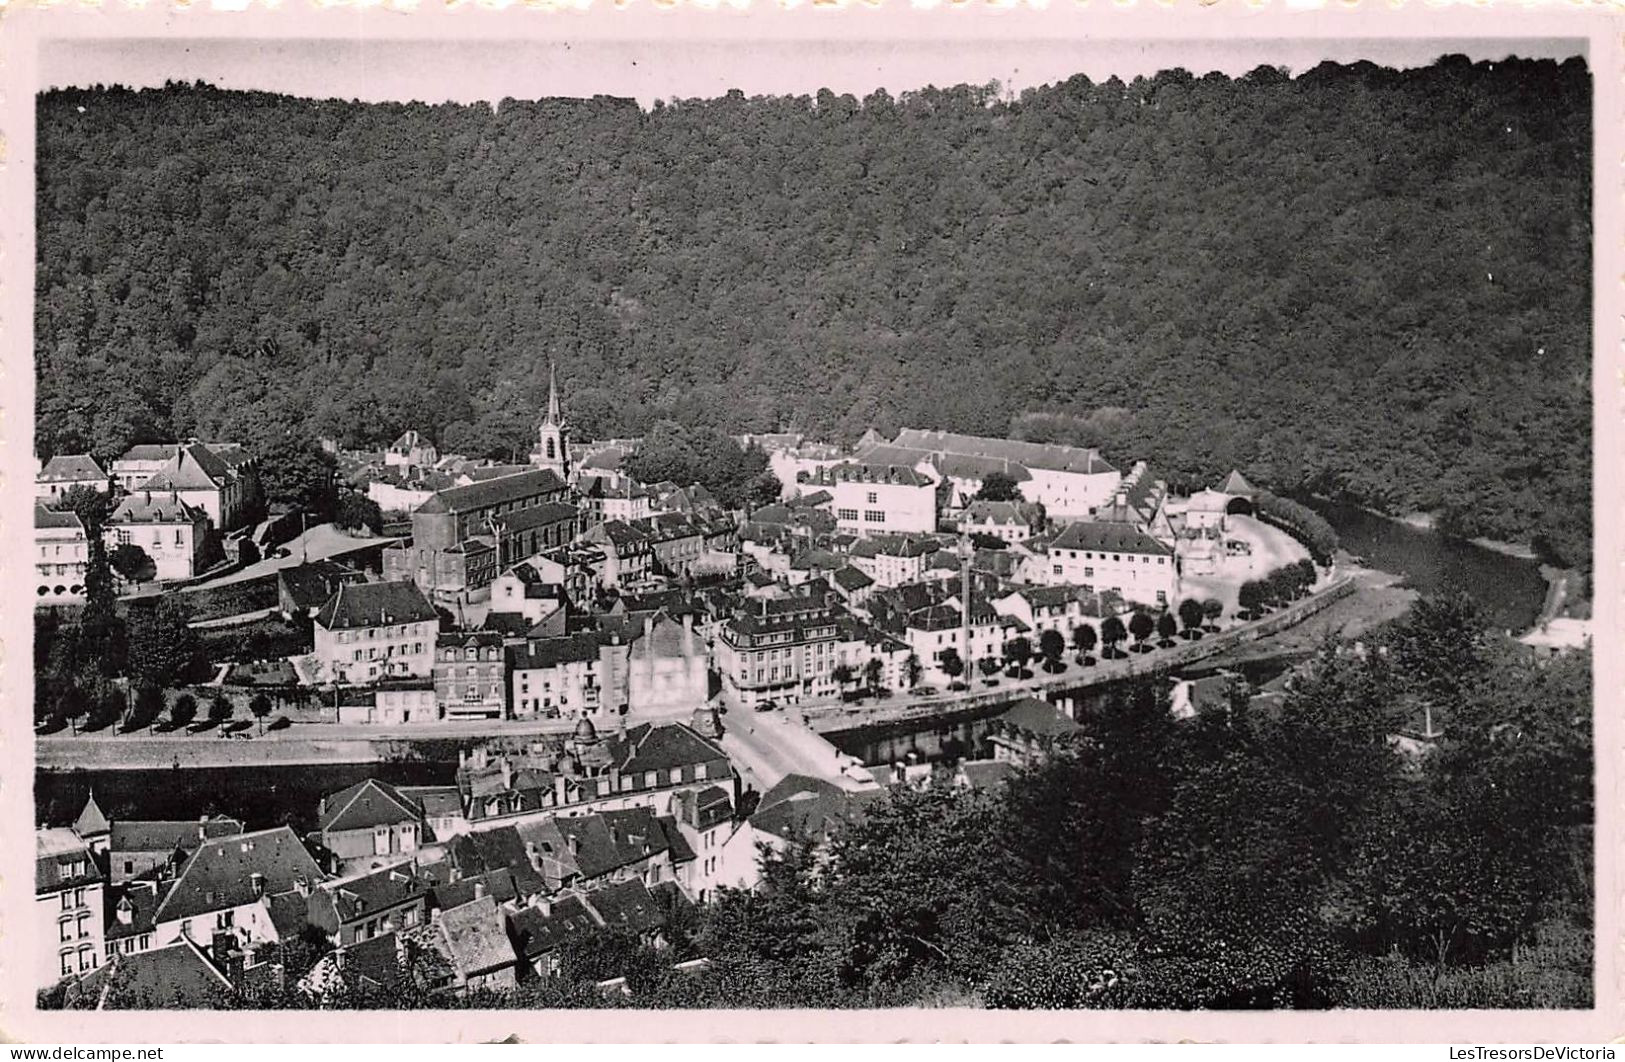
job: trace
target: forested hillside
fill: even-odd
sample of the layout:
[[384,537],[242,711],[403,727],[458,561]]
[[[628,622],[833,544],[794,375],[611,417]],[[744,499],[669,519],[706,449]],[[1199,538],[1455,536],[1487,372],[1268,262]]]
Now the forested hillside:
[[1128,84],[1079,78],[1007,98],[992,88],[928,89],[899,97],[719,98],[642,109],[622,99],[505,101],[499,107],[353,104],[175,86],[160,91],[62,90],[39,98],[38,337],[40,450],[115,453],[133,440],[192,433],[261,444],[289,428],[374,446],[411,427],[465,453],[524,448],[544,396],[548,357],[557,357],[569,414],[582,434],[636,434],[660,417],[736,431],[789,427],[835,438],[911,425],[1096,443],[1121,462],[1144,456],[1176,484],[1241,467],[1278,491],[1313,483],[1388,510],[1443,509],[1451,529],[1544,542],[1572,561],[1590,553],[1590,76],[1582,60],[1472,64],[1459,56],[1413,72],[1326,64],[1295,78],[1265,67],[1239,80],[1174,71]]

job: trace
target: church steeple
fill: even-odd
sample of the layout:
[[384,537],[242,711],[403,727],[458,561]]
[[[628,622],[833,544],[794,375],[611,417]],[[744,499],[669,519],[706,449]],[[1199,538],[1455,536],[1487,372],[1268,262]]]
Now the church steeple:
[[549,397],[545,425],[554,425],[562,427],[563,423],[559,404],[556,377],[556,365],[550,361],[549,384]]
[[532,466],[551,469],[564,481],[569,482],[570,468],[568,449],[568,435],[561,409],[556,378],[556,365],[550,361],[549,374],[549,395],[546,413],[538,429],[538,447],[530,456]]

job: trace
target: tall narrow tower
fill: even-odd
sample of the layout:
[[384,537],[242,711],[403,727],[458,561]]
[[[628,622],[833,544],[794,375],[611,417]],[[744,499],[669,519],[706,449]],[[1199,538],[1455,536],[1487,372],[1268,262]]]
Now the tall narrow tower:
[[570,473],[568,446],[568,432],[561,412],[556,379],[556,367],[550,363],[548,407],[544,418],[539,426],[537,450],[530,455],[530,462],[534,466],[553,470],[562,480],[568,482]]

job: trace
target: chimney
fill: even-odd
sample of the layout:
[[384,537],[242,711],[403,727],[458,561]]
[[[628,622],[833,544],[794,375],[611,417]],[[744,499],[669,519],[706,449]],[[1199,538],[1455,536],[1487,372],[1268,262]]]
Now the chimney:
[[531,841],[525,841],[525,848],[527,859],[533,869],[540,869],[539,849],[535,842]]
[[1126,507],[1126,491],[1122,490],[1119,490],[1116,495],[1116,505],[1118,508],[1122,508]]
[[266,890],[266,879],[263,873],[255,872],[250,874],[250,881],[252,894],[256,899],[264,897]]
[[118,922],[122,925],[129,925],[133,924],[133,906],[126,900],[121,900],[117,907],[116,914]]
[[308,898],[310,895],[310,884],[305,878],[299,878],[294,881],[294,889],[300,896]]
[[550,897],[537,894],[535,898],[537,908],[544,918],[550,918],[553,913],[553,905]]
[[578,853],[579,846],[578,837],[573,833],[567,836],[567,843],[569,851],[573,855]]
[[474,899],[480,899],[485,898],[488,894],[486,884],[482,881],[476,881],[474,885]]

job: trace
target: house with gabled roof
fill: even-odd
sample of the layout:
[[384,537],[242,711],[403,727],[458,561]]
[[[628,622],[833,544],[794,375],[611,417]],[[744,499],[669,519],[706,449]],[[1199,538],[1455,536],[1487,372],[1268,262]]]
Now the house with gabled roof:
[[1118,487],[1122,475],[1094,449],[975,436],[935,430],[902,429],[890,446],[926,458],[956,482],[956,490],[966,502],[976,491],[967,489],[995,470],[1017,480],[1025,500],[1043,505],[1051,519],[1075,519],[1089,516],[1098,507],[1107,503]]
[[969,535],[980,534],[997,538],[1008,544],[1016,544],[1024,541],[1043,527],[1043,513],[1041,508],[1031,503],[1015,501],[972,500],[959,515],[956,526],[960,533]]
[[238,526],[246,515],[247,506],[254,498],[256,478],[248,473],[252,466],[242,454],[228,461],[209,447],[195,441],[175,448],[172,457],[138,485],[140,489],[155,492],[172,492],[189,505],[201,510],[216,529],[229,530]]
[[312,889],[307,901],[307,918],[310,925],[323,933],[334,947],[345,947],[401,930],[411,930],[427,921],[432,881],[419,875],[409,856],[400,858],[393,864],[322,882]]
[[153,950],[116,954],[106,965],[69,986],[66,996],[68,1006],[99,1010],[150,1010],[215,1007],[237,993],[233,982],[202,947],[190,938],[182,937]]
[[281,941],[281,933],[270,915],[269,898],[287,892],[307,892],[326,877],[319,866],[290,827],[280,827],[206,840],[190,856],[153,913],[154,941],[159,947],[185,936],[195,941],[216,941],[222,936],[230,937],[236,947],[253,955]]
[[499,990],[512,987],[517,981],[518,958],[508,934],[506,919],[493,898],[486,895],[459,906],[436,912],[435,925],[439,935],[432,940],[451,967],[452,979],[447,988],[452,992],[467,993],[484,989]]
[[1173,545],[1129,522],[1080,521],[1066,526],[1034,559],[1031,569],[1037,583],[1073,585],[1091,593],[1114,593],[1126,601],[1155,608],[1172,607],[1180,598],[1180,565]]
[[318,809],[318,837],[323,848],[342,861],[345,866],[366,867],[410,857],[424,841],[423,812],[421,805],[386,782],[369,777],[336,793],[322,796]]
[[55,455],[45,462],[36,475],[36,499],[47,504],[54,502],[76,487],[80,487],[106,494],[111,488],[111,479],[108,471],[88,453],[69,455]]
[[202,508],[188,501],[181,491],[156,489],[150,485],[157,480],[156,476],[147,485],[123,498],[106,520],[103,533],[108,552],[128,544],[142,550],[152,562],[153,578],[162,581],[190,579],[204,568],[203,560],[209,550],[210,518]]
[[392,677],[432,677],[439,613],[416,584],[405,581],[341,584],[317,613],[314,620],[314,656],[322,676],[330,682],[361,683]]

